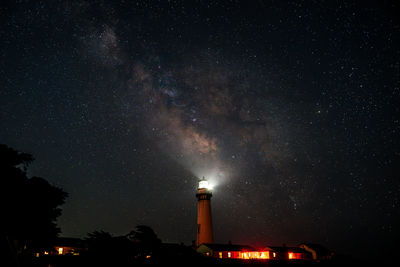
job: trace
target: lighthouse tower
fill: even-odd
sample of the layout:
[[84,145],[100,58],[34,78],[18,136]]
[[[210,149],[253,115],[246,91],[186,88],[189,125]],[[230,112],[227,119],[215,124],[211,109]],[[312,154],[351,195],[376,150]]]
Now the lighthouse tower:
[[204,243],[213,243],[213,230],[212,226],[211,205],[211,199],[212,195],[210,187],[207,180],[203,177],[199,182],[199,184],[196,196],[198,200],[198,206],[197,229],[197,238],[196,245],[199,246]]

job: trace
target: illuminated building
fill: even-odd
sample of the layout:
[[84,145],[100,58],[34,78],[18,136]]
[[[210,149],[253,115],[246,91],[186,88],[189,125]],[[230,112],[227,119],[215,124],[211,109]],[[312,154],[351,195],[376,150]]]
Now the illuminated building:
[[198,252],[206,256],[217,258],[223,258],[223,259],[227,258],[238,259],[247,258],[249,257],[251,252],[255,251],[255,249],[249,246],[245,245],[223,244],[212,244],[204,243],[198,247],[197,252]]
[[298,247],[288,247],[284,246],[282,247],[267,247],[262,250],[265,251],[269,251],[270,257],[271,255],[270,259],[279,260],[292,260],[307,259],[311,259],[311,254],[302,248]]
[[87,246],[84,240],[77,238],[73,238],[59,237],[55,242],[55,244],[52,251],[51,252],[52,255],[80,255],[80,253],[87,250]]
[[203,244],[198,247],[197,252],[198,252],[206,256],[223,259],[231,259],[252,260],[266,260],[270,258],[270,251],[258,251],[251,247],[246,245],[224,244]]
[[198,200],[197,226],[197,239],[196,243],[197,247],[204,243],[209,243],[207,244],[213,243],[213,232],[211,210],[211,199],[212,195],[211,188],[207,180],[203,177],[199,182],[199,184],[196,196]]

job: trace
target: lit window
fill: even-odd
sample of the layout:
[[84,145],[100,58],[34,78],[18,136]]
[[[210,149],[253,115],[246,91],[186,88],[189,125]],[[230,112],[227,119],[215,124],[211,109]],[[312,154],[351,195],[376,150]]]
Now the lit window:
[[276,257],[276,253],[274,251],[273,253],[273,257]]
[[228,258],[231,258],[231,252],[228,252],[227,254]]
[[288,255],[289,259],[293,259],[294,257],[293,253],[289,253]]
[[61,255],[63,254],[63,247],[59,247],[61,248],[58,248],[58,254]]
[[222,252],[219,252],[219,258],[222,258]]

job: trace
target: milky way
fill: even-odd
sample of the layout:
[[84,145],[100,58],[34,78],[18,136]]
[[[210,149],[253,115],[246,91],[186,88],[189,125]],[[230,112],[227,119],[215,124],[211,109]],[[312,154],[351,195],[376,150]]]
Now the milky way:
[[261,1],[208,1],[193,3],[139,1],[114,3],[107,1],[54,1],[50,3],[28,2],[7,5],[1,11],[0,79],[2,83],[0,116],[1,142],[25,152],[32,153],[36,159],[29,171],[31,175],[42,176],[71,193],[58,222],[65,236],[83,236],[88,232],[101,229],[117,234],[127,233],[138,224],[148,224],[164,241],[190,243],[195,237],[196,200],[194,195],[198,177],[206,176],[215,187],[212,201],[216,241],[241,243],[258,246],[316,242],[343,252],[357,253],[381,243],[384,248],[390,248],[399,232],[399,123],[399,22],[395,15],[396,4],[357,4],[346,2],[340,5],[322,2],[265,3]]

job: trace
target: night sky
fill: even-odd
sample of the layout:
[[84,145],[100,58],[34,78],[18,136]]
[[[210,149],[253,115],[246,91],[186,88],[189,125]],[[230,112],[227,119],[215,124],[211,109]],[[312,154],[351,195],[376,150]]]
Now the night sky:
[[400,121],[400,37],[399,5],[388,1],[365,2],[341,1],[123,1],[78,1],[21,1],[1,3],[0,14],[0,142],[34,155],[35,160],[29,169],[29,175],[41,176],[68,192],[69,196],[58,221],[63,236],[82,237],[95,230],[105,230],[117,235],[126,234],[138,224],[150,225],[164,242],[183,242],[188,245],[196,238],[196,197],[197,177],[206,176],[214,186],[212,202],[215,242],[229,242],[264,247],[268,245],[296,245],[302,242],[320,243],[339,252],[359,255],[389,251],[400,241]]

